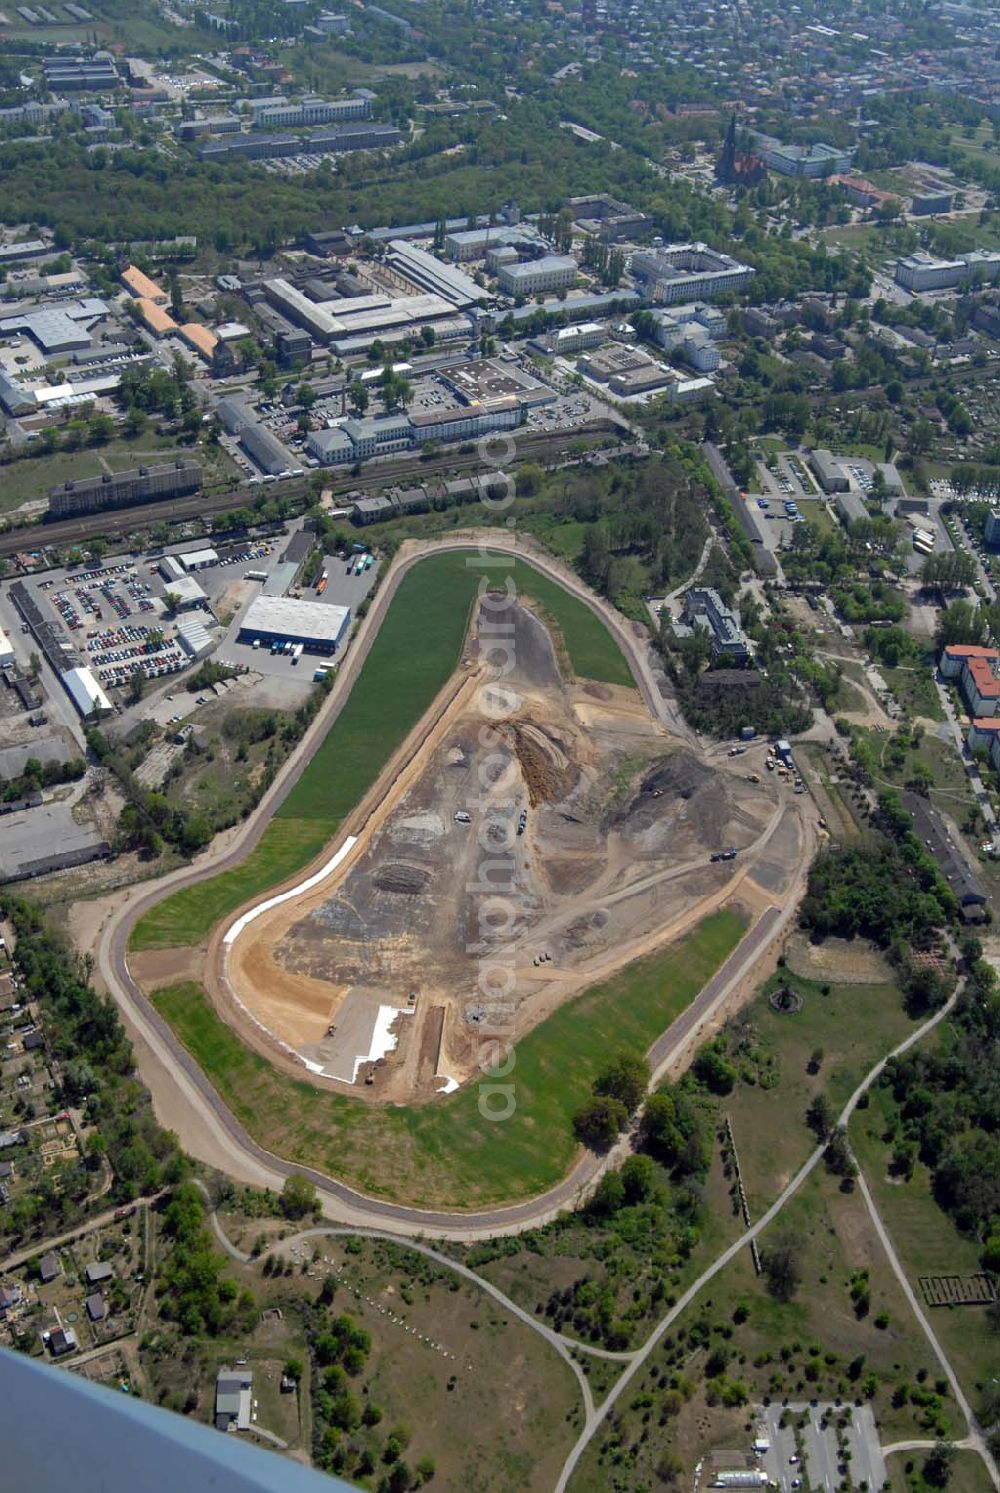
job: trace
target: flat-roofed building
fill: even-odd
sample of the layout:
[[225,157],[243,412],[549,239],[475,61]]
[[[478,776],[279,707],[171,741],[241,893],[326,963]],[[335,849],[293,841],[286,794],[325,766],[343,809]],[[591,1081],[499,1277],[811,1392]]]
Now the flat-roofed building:
[[995,282],[1000,274],[1000,252],[977,250],[949,259],[940,258],[922,250],[897,259],[895,278],[898,284],[916,294],[929,290],[954,288],[965,282]]
[[251,603],[240,625],[237,641],[252,644],[255,640],[267,646],[277,642],[303,643],[304,651],[322,654],[333,654],[349,632],[351,617],[350,608],[327,603],[273,596],[260,596]]
[[202,484],[202,469],[198,463],[189,459],[180,459],[174,462],[113,473],[103,473],[96,477],[72,480],[52,490],[49,501],[49,513],[54,516],[67,516],[95,512],[163,499],[190,495],[199,491]]
[[532,295],[543,292],[568,288],[574,283],[578,272],[577,262],[571,256],[551,254],[537,259],[501,266],[498,273],[498,282],[501,290],[507,295]]
[[695,242],[672,245],[633,254],[630,263],[632,272],[645,286],[655,301],[665,304],[711,299],[719,295],[742,292],[748,287],[755,273],[754,269],[724,252],[712,249],[702,242]]

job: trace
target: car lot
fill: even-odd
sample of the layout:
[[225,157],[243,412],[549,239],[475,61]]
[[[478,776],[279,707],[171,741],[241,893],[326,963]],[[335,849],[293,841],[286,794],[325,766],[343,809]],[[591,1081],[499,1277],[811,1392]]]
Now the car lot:
[[885,1465],[871,1408],[864,1406],[799,1403],[766,1407],[760,1412],[771,1448],[764,1454],[764,1467],[771,1485],[786,1493],[807,1486],[814,1492],[836,1493],[845,1480],[854,1487],[881,1488],[885,1481]]

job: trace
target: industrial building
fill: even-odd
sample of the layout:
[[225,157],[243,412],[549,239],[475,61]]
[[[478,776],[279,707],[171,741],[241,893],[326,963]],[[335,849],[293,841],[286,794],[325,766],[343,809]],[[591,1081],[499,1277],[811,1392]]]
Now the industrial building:
[[918,294],[924,291],[953,288],[966,281],[973,283],[985,281],[995,282],[1000,274],[1000,253],[982,250],[957,255],[954,259],[942,259],[922,250],[898,259],[895,270],[895,280],[902,287]]
[[36,399],[31,391],[26,390],[2,370],[0,370],[0,405],[8,415],[14,417],[34,411],[38,408]]
[[92,59],[75,61],[63,57],[43,63],[46,87],[53,95],[68,91],[103,91],[116,90],[123,84],[112,57],[107,53],[97,53]]
[[666,305],[713,298],[722,294],[740,293],[748,287],[756,271],[726,253],[712,249],[700,242],[667,246],[634,254],[631,259],[631,271],[646,287],[653,300]]
[[351,621],[350,608],[321,602],[291,599],[286,597],[262,596],[252,601],[241,623],[237,641],[241,643],[258,643],[268,647],[277,642],[303,645],[304,651],[320,654],[332,654],[346,637]]
[[114,708],[111,701],[90,669],[85,667],[76,667],[61,673],[61,680],[80,716],[86,720],[112,713]]
[[7,634],[0,627],[0,668],[11,666],[15,664],[15,655],[13,646]]
[[450,260],[460,262],[483,259],[491,248],[511,247],[536,248],[543,246],[538,234],[519,226],[496,225],[490,227],[461,230],[447,235],[444,244],[445,252]]
[[440,295],[429,293],[393,297],[384,292],[320,301],[315,301],[282,277],[263,281],[263,288],[268,301],[290,320],[303,327],[316,341],[335,344],[346,339],[383,336],[392,332],[415,333],[424,325],[433,325],[454,317],[454,306]]
[[815,449],[809,459],[809,463],[823,491],[828,495],[839,492],[848,492],[850,485],[849,477],[841,465],[828,449]]
[[468,276],[453,266],[443,264],[432,255],[401,238],[393,238],[389,242],[385,265],[411,284],[438,296],[462,310],[486,299],[485,291]]
[[239,434],[239,445],[263,474],[274,476],[298,474],[302,468],[294,455],[264,426],[251,422],[242,428]]
[[104,473],[96,477],[69,481],[50,491],[49,514],[53,517],[63,517],[96,512],[170,498],[186,496],[200,491],[202,484],[202,469],[198,463],[189,459],[180,459],[174,462],[115,473]]
[[55,252],[51,243],[37,239],[16,242],[0,246],[0,264],[5,264],[28,258],[37,258],[44,254],[51,254]]
[[916,216],[926,216],[950,213],[954,202],[954,194],[949,191],[939,191],[914,195],[911,201],[910,212]]
[[578,272],[577,262],[570,256],[562,255],[546,255],[541,258],[499,267],[498,282],[502,292],[510,296],[527,295],[568,288],[574,283]]

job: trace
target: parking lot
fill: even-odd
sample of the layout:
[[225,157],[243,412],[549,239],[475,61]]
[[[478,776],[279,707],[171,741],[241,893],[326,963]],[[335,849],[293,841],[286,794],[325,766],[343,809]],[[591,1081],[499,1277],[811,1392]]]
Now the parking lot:
[[[834,1493],[846,1479],[854,1488],[880,1489],[885,1481],[885,1466],[871,1407],[802,1404],[764,1407],[761,1416],[766,1425],[770,1448],[764,1455],[764,1468],[771,1484],[788,1493],[808,1485],[809,1489]],[[848,1459],[844,1455],[844,1447],[851,1453]],[[783,1427],[779,1424],[783,1417],[788,1423]]]

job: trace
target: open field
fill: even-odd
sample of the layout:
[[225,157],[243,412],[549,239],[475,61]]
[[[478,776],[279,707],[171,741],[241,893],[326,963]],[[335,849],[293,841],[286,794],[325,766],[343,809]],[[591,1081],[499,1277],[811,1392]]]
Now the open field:
[[945,720],[944,713],[934,682],[931,666],[903,665],[893,668],[880,666],[880,670],[902,709],[914,716],[937,722]]
[[[465,553],[443,553],[424,560],[403,578],[347,702],[245,865],[165,899],[142,918],[132,932],[132,949],[184,946],[202,941],[220,918],[252,896],[308,864],[377,777],[387,760],[423,715],[458,664],[473,602],[483,573],[502,584],[509,574],[520,594],[536,599],[558,632],[560,651],[577,676],[611,684],[632,685],[632,676],[617,646],[599,619],[580,602],[523,562],[485,566],[468,563]],[[301,821],[301,855],[296,860],[291,839],[276,828],[281,821]],[[323,837],[307,831],[315,820],[322,821]]]
[[[265,1030],[322,1076],[391,1102],[428,1098],[472,1077],[501,1037],[517,1040],[565,1000],[669,939],[722,901],[775,821],[774,789],[708,765],[654,722],[635,692],[563,682],[548,631],[525,605],[478,609],[467,650],[470,675],[446,710],[383,791],[344,863],[310,891],[263,912],[223,952],[221,991],[210,949],[207,986],[225,1016],[242,1032],[245,1012],[232,1006],[230,990]],[[744,859],[712,865],[709,856],[731,843]],[[496,672],[494,637],[503,639],[501,672]],[[511,906],[498,928],[498,899]],[[147,978],[140,955],[133,972]]]
[[[683,1475],[708,1451],[720,1447],[748,1447],[748,1405],[763,1399],[870,1401],[885,1442],[934,1435],[920,1421],[932,1412],[951,1435],[964,1435],[965,1425],[949,1395],[934,1407],[914,1404],[908,1395],[894,1406],[894,1389],[904,1380],[919,1394],[936,1395],[937,1364],[886,1260],[859,1193],[841,1192],[837,1179],[818,1169],[760,1242],[763,1252],[781,1236],[796,1240],[801,1280],[788,1301],[777,1300],[755,1273],[749,1250],[742,1251],[677,1321],[622,1398],[612,1421],[599,1430],[569,1486],[573,1493],[600,1493],[609,1488],[658,1487],[656,1470],[665,1453],[677,1458]],[[864,1279],[870,1294],[870,1309],[859,1312],[850,1289]],[[677,1395],[663,1394],[674,1385]]]
[[[771,1203],[817,1143],[805,1119],[808,1106],[817,1095],[824,1094],[836,1114],[861,1078],[877,1059],[903,1039],[913,1025],[903,1010],[901,995],[893,984],[838,984],[793,976],[787,966],[768,981],[757,1000],[732,1020],[725,1029],[727,1055],[739,1074],[735,1089],[719,1106],[731,1119],[752,1216],[759,1216]],[[767,995],[786,985],[803,998],[801,1011],[777,1013],[768,1002]]]
[[[894,1109],[887,1091],[877,1086],[872,1089],[870,1108],[857,1112],[850,1126],[850,1139],[886,1227],[909,1278],[920,1300],[919,1275],[976,1273],[981,1267],[977,1242],[959,1233],[948,1214],[938,1207],[931,1192],[929,1170],[918,1161],[910,1182],[889,1175],[890,1147],[883,1141]],[[987,1325],[985,1307],[974,1306],[930,1308],[927,1314],[974,1408],[979,1399],[978,1386],[997,1370],[997,1338]]]
[[[948,1483],[949,1493],[993,1493],[993,1485],[988,1472],[982,1460],[976,1453],[969,1451],[959,1451],[951,1468]],[[921,1471],[928,1452],[897,1453],[886,1459],[886,1471],[893,1488],[900,1490],[912,1490],[916,1493],[923,1493],[931,1486],[922,1479]]]
[[680,1014],[740,941],[745,925],[736,914],[726,909],[703,921],[690,935],[565,1004],[518,1044],[512,1077],[517,1109],[502,1125],[481,1116],[475,1085],[424,1105],[376,1108],[284,1076],[271,1063],[245,1046],[215,1011],[199,984],[184,982],[156,991],[152,999],[240,1122],[262,1145],[301,1164],[310,1164],[376,1196],[402,1199],[414,1206],[465,1209],[532,1196],[555,1184],[568,1171],[578,1150],[571,1131],[571,1118],[609,1054],[625,1049],[643,1051]]
[[27,502],[47,498],[51,489],[68,480],[96,476],[105,471],[118,471],[141,465],[176,458],[195,458],[206,468],[206,479],[215,474],[235,472],[222,447],[203,444],[195,446],[179,446],[174,438],[160,436],[148,428],[132,440],[117,438],[99,447],[27,457],[0,466],[0,513],[10,512]]
[[837,842],[846,843],[856,840],[863,834],[863,830],[851,806],[847,793],[848,785],[832,779],[831,774],[833,765],[827,753],[817,745],[805,743],[796,747],[796,759],[807,782],[820,814],[825,820],[832,839]]

